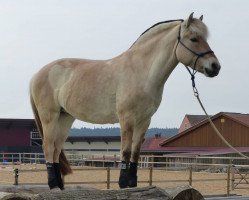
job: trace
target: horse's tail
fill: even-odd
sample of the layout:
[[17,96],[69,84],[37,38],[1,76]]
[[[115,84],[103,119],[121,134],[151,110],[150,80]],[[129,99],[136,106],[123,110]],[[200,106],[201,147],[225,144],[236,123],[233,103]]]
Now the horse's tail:
[[72,168],[71,170],[70,164],[67,159],[63,150],[62,150],[59,157],[59,161],[61,169],[61,173],[64,175],[66,175],[72,173]]
[[32,94],[30,94],[30,99],[31,105],[35,120],[39,133],[43,141],[43,130],[41,121],[39,116],[38,111],[34,102],[34,100],[32,96]]
[[[68,161],[63,150],[62,150],[59,157],[59,161],[61,169],[61,173],[64,175],[66,175],[72,173],[72,170]],[[31,91],[30,92],[30,99],[31,105],[35,119],[36,124],[39,132],[42,139],[43,141],[43,130],[42,125],[38,112],[37,108],[34,102],[34,99],[33,99]]]

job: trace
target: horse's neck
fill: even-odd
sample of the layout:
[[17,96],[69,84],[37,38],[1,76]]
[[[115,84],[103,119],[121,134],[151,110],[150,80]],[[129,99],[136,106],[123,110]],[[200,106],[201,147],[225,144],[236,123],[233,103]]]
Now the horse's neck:
[[168,30],[166,34],[165,32],[160,33],[156,36],[154,36],[150,39],[146,39],[145,43],[139,42],[140,45],[134,46],[134,50],[131,48],[134,52],[137,52],[133,55],[139,60],[143,59],[142,65],[135,67],[141,67],[145,77],[146,75],[145,89],[148,90],[162,89],[167,79],[171,73],[178,63],[175,54],[175,50],[177,42],[178,26],[176,25]]

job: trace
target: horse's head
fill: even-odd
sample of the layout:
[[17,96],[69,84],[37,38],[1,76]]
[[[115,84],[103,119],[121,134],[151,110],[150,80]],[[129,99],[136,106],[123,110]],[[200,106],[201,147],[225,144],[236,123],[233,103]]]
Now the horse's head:
[[207,42],[208,32],[206,25],[202,21],[203,17],[202,15],[199,19],[193,18],[193,12],[187,20],[183,21],[183,22],[180,26],[179,31],[178,44],[176,48],[176,54],[178,61],[185,65],[190,67],[204,74],[208,77],[212,77],[217,76],[220,70],[220,64],[218,60]]

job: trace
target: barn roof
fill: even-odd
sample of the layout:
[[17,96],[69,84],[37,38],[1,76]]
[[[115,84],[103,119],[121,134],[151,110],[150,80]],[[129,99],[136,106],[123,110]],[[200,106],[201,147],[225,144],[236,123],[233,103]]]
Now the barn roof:
[[3,128],[21,127],[24,127],[35,128],[36,126],[34,119],[15,119],[7,118],[3,118],[1,119],[0,120],[0,127]]
[[[204,156],[213,155],[211,156],[217,155],[234,154],[238,154],[234,150],[228,147],[162,147],[160,150],[161,152],[166,153],[170,153],[170,156],[192,156]],[[236,149],[242,153],[248,153],[249,151],[249,147],[236,147]]]
[[206,115],[194,115],[186,114],[182,122],[178,131],[178,133],[179,133],[199,123],[207,118]]
[[[246,126],[249,128],[249,114],[234,113],[224,112],[220,112],[213,116],[211,116],[211,119],[212,121],[217,118],[221,116],[224,116],[230,118],[230,119]],[[209,123],[208,119],[205,119],[187,129],[168,139],[161,143],[160,145],[163,146],[167,144],[172,141],[176,140],[182,137],[182,136],[190,133],[190,131],[194,130],[205,124]]]
[[207,118],[206,115],[191,115],[187,114],[186,116],[188,119],[191,126],[195,126],[193,125],[197,124],[202,121],[206,119]]
[[141,147],[141,151],[149,151],[160,150],[161,148],[160,143],[161,143],[167,139],[167,137],[154,137],[150,138],[145,138],[145,139]]
[[91,142],[103,141],[107,143],[110,142],[117,142],[121,140],[121,137],[119,136],[69,136],[67,139],[68,142],[86,142],[90,143]]
[[238,122],[244,124],[244,125],[249,127],[249,114],[232,113],[225,113],[225,115],[226,115]]

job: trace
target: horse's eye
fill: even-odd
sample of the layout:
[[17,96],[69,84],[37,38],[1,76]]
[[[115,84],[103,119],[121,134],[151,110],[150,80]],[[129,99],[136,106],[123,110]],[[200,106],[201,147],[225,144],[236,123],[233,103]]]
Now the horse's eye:
[[191,38],[190,40],[193,42],[198,42],[197,38]]

